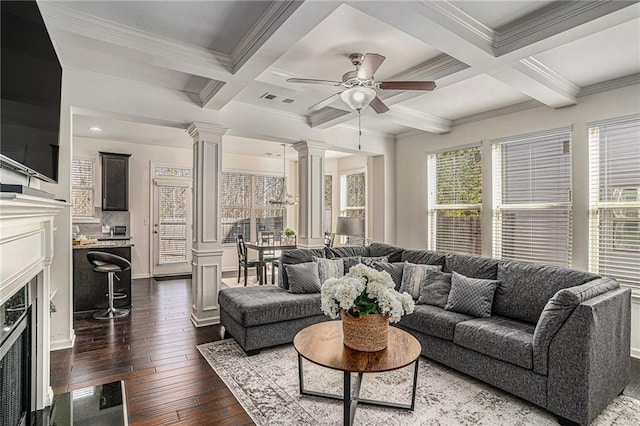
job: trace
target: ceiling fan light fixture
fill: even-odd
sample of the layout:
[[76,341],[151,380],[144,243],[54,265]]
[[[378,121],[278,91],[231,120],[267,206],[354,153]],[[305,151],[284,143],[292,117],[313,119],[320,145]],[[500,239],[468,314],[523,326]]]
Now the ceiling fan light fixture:
[[374,89],[360,86],[350,88],[344,91],[340,95],[342,99],[347,105],[354,110],[358,111],[369,106],[370,102],[376,97],[376,92]]

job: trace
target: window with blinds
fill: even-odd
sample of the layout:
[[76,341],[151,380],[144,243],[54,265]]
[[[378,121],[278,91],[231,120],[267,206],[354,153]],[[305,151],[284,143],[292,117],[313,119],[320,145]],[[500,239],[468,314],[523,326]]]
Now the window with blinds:
[[589,270],[614,279],[623,284],[640,287],[640,115],[627,117],[588,124],[589,150],[590,199]]
[[333,186],[332,175],[325,175],[324,184],[324,210],[323,227],[325,233],[332,233],[332,208]]
[[223,243],[235,243],[237,235],[242,235],[246,241],[251,240],[255,241],[259,232],[271,231],[279,236],[284,229],[285,217],[285,208],[269,204],[270,200],[280,198],[286,181],[283,177],[255,175],[241,173],[225,172],[222,175],[222,188],[221,207]]
[[[356,217],[360,219],[362,224],[362,229],[366,231],[366,176],[365,172],[345,174],[341,176],[341,216],[352,217]],[[365,236],[359,237],[349,237],[350,244],[355,245],[364,245],[365,241]]]
[[188,259],[188,243],[187,239],[188,213],[188,203],[187,192],[190,188],[178,186],[163,185],[158,187],[159,219],[158,233],[159,241],[159,264],[186,262]]
[[493,230],[493,256],[497,258],[546,263],[570,267],[572,255],[571,134],[571,128],[563,128],[539,133],[519,136],[493,141],[493,191],[494,195]]
[[72,164],[71,176],[72,184],[72,216],[77,217],[94,217],[94,161],[89,159],[73,159]]
[[429,227],[429,239],[428,246],[430,250],[476,254],[481,254],[481,215],[482,193],[481,158],[480,146],[467,148],[432,154],[428,156],[429,184]]

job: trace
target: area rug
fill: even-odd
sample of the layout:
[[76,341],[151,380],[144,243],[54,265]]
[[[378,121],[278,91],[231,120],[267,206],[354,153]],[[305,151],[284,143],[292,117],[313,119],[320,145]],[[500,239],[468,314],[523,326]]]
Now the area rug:
[[[263,350],[260,354],[248,357],[233,339],[197,346],[200,352],[235,396],[252,419],[258,425],[342,425],[342,401],[299,395],[297,353],[291,344]],[[419,361],[419,371],[415,411],[411,411],[366,405],[358,405],[354,424],[395,426],[422,425],[537,425],[557,425],[556,418],[551,414],[529,403],[458,372],[421,357]],[[364,375],[361,392],[362,398],[410,403],[412,366],[399,370],[385,373]],[[621,395],[594,421],[593,426],[640,424],[640,401]],[[303,361],[306,389],[342,395],[342,373]]]

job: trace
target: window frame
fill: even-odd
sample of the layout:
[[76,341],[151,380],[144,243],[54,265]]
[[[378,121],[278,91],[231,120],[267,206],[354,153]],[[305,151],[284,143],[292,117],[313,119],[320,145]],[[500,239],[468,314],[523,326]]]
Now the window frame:
[[[368,234],[367,224],[368,222],[368,211],[367,207],[368,201],[368,197],[367,172],[366,168],[360,168],[356,169],[348,170],[340,172],[340,216],[347,216],[349,211],[362,211],[364,219],[364,234],[362,238],[366,243]],[[361,174],[364,176],[364,202],[363,206],[351,207],[347,207],[347,177]],[[344,244],[347,240],[347,236],[340,236],[340,241]]]
[[[72,221],[76,223],[99,223],[100,219],[95,216],[96,198],[96,190],[97,184],[96,180],[97,172],[96,168],[97,158],[85,157],[75,157],[72,159],[71,170],[71,175],[73,175],[74,163],[77,161],[87,161],[91,163],[92,175],[92,186],[73,185],[73,179],[72,177],[71,200],[72,205],[71,209],[72,217]],[[92,211],[91,215],[77,215],[73,203],[73,193],[75,189],[87,190],[91,190],[91,203]]]

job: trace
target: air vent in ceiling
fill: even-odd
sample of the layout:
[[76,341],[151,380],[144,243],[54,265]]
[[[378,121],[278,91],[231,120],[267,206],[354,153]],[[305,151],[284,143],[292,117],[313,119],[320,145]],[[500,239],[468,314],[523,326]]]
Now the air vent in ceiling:
[[273,100],[277,98],[277,95],[272,94],[267,92],[261,96],[261,98],[269,100]]
[[281,101],[284,103],[285,103],[289,104],[294,102],[294,99],[288,98],[285,99]]

